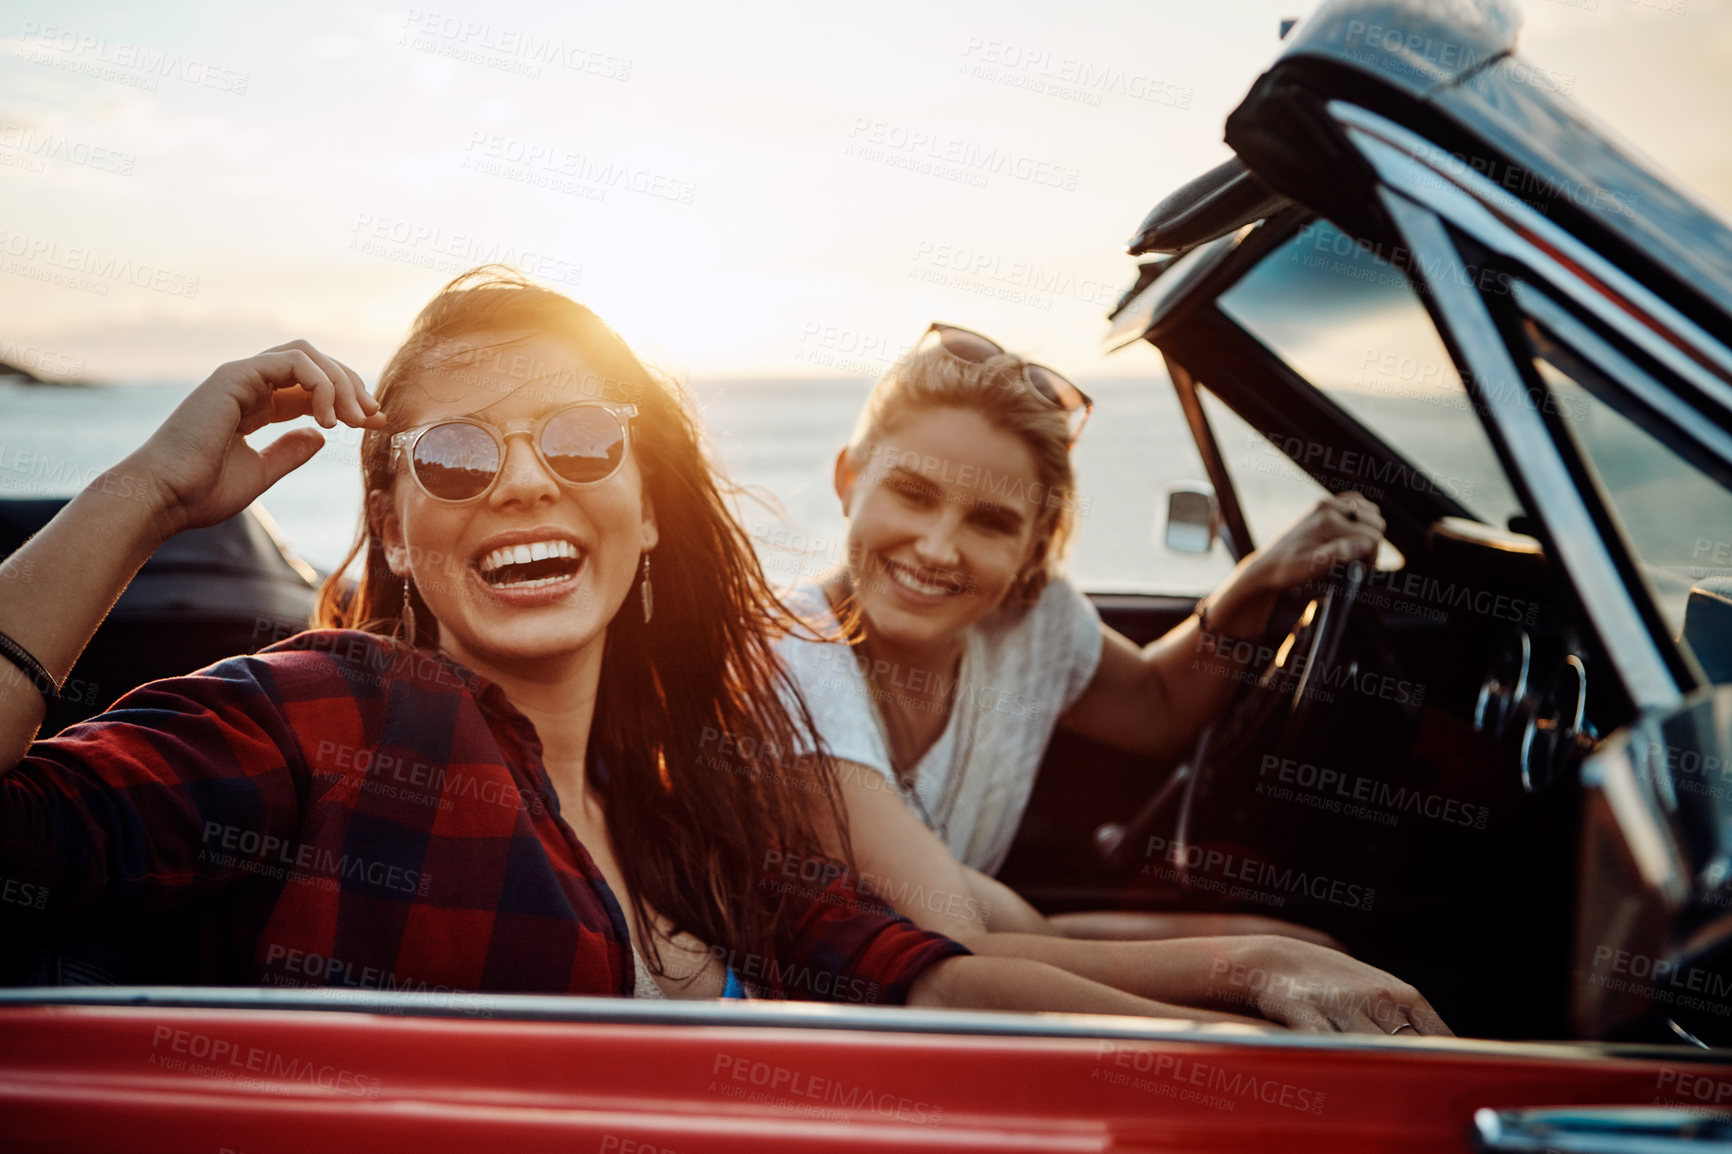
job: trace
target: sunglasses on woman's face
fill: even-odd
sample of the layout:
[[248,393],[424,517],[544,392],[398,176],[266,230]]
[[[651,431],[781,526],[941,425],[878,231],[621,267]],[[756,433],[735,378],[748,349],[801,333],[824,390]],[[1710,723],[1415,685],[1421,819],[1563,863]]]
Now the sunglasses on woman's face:
[[[1029,362],[1025,364],[1025,378],[1034,392],[1065,412],[1070,430],[1070,444],[1074,445],[1092,410],[1093,401],[1067,378],[1049,367]],[[996,356],[1006,355],[1006,350],[995,341],[970,329],[934,322],[922,337],[922,346],[934,337],[950,355],[972,363],[984,363]]]
[[628,420],[638,415],[636,405],[585,400],[553,411],[537,419],[524,419],[499,426],[470,417],[450,418],[395,433],[391,440],[393,451],[406,457],[416,483],[429,497],[449,503],[478,499],[491,490],[503,468],[507,437],[527,435],[543,466],[567,485],[587,488],[607,481],[622,468],[628,448]]

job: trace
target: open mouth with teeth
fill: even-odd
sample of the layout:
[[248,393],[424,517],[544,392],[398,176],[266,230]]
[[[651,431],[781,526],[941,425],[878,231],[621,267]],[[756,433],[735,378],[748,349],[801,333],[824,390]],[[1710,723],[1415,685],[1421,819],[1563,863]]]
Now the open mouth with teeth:
[[959,591],[961,586],[953,574],[945,573],[929,567],[915,568],[899,562],[891,561],[884,567],[893,582],[913,592],[930,597],[953,595]]
[[499,547],[482,556],[476,564],[482,580],[494,588],[531,589],[551,585],[576,575],[582,567],[584,555],[574,544],[563,540],[549,540]]

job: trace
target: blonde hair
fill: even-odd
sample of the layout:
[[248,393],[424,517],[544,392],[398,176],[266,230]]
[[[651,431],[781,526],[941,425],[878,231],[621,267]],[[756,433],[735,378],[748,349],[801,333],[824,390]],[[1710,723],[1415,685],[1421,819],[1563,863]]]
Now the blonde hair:
[[[1022,494],[1037,505],[1031,556],[1013,584],[1006,600],[1027,603],[1035,601],[1050,579],[1059,574],[1077,527],[1076,483],[1070,455],[1070,432],[1066,412],[1035,391],[1026,377],[1027,361],[1006,352],[979,363],[956,356],[934,341],[905,353],[878,381],[861,410],[847,448],[855,467],[863,468],[892,424],[922,411],[950,407],[978,413],[995,426],[1025,443],[1035,461],[1038,489]],[[1000,493],[1006,486],[1001,480],[991,491]]]

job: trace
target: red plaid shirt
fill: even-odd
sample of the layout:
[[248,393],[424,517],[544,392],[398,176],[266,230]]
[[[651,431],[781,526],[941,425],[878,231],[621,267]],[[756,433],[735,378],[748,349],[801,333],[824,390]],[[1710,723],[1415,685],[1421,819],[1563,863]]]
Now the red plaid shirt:
[[[322,630],[128,693],[111,711],[40,743],[0,783],[0,872],[48,917],[134,920],[193,913],[202,931],[195,981],[399,989],[630,995],[635,973],[622,908],[558,809],[533,726],[494,686],[438,654],[357,631]],[[805,893],[774,968],[753,959],[728,958],[742,977],[796,998],[901,1003],[914,979],[935,961],[968,951],[859,898],[851,875]]]

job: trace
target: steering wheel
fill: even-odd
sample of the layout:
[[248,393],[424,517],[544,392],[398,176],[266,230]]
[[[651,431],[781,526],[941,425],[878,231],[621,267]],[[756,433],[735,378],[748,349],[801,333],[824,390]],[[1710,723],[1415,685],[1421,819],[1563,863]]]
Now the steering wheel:
[[1180,799],[1174,844],[1188,845],[1203,794],[1219,775],[1219,769],[1244,753],[1247,744],[1265,733],[1284,712],[1279,750],[1293,749],[1309,723],[1322,672],[1335,666],[1348,621],[1368,573],[1363,562],[1355,561],[1332,575],[1306,604],[1283,639],[1260,638],[1253,661],[1270,654],[1257,677],[1242,671],[1243,683],[1218,719],[1201,735],[1191,755],[1127,823],[1106,823],[1095,832],[1095,851],[1102,861],[1122,867],[1177,794]]
[[[1258,654],[1272,654],[1254,680],[1248,677],[1216,722],[1204,732],[1189,763],[1180,801],[1174,844],[1188,847],[1196,830],[1203,800],[1223,768],[1245,754],[1248,745],[1279,725],[1281,734],[1274,752],[1284,755],[1297,747],[1309,724],[1325,676],[1336,667],[1349,620],[1367,576],[1366,563],[1356,560],[1330,576],[1304,607],[1285,637],[1270,648],[1259,645]],[[1179,872],[1188,879],[1187,855],[1180,855]]]

